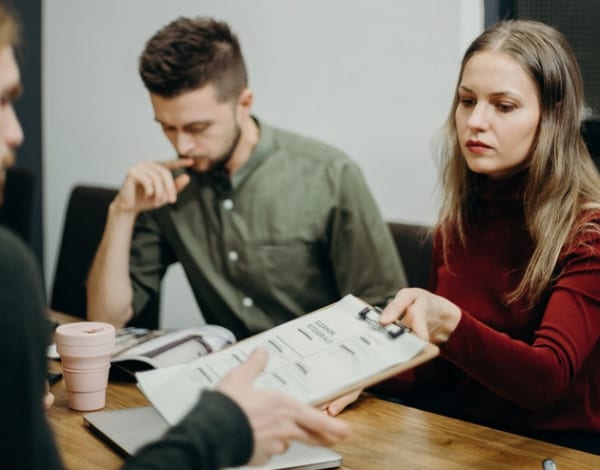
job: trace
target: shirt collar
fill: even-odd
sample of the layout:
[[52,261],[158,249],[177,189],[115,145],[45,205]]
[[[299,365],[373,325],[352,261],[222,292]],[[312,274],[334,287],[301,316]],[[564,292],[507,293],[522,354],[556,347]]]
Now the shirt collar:
[[259,140],[250,157],[234,174],[231,179],[231,185],[234,190],[238,188],[247,178],[266,158],[272,151],[274,144],[274,134],[273,129],[269,126],[262,124],[256,117],[252,116],[258,127],[259,131]]

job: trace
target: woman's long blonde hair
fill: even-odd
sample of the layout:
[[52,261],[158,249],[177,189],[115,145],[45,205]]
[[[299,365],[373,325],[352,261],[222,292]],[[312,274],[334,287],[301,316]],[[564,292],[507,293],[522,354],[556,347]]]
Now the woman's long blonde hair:
[[[527,228],[534,244],[534,250],[520,283],[513,292],[508,293],[506,300],[512,302],[519,300],[530,306],[539,299],[552,280],[561,250],[584,230],[600,230],[597,223],[586,221],[581,216],[583,211],[600,208],[600,175],[591,158],[581,134],[581,128],[584,115],[584,97],[582,76],[574,54],[565,37],[553,28],[535,21],[513,20],[498,23],[482,33],[468,48],[462,60],[458,83],[460,84],[465,64],[475,53],[486,50],[500,51],[512,57],[532,77],[539,93],[541,113],[536,136],[532,145],[524,190],[524,211]],[[441,156],[443,199],[437,228],[441,233],[443,250],[446,254],[450,238],[457,235],[464,244],[464,235],[470,212],[469,204],[473,197],[472,173],[468,168],[460,148],[455,125],[455,113],[459,100],[456,91],[450,113],[445,124],[445,141]]]

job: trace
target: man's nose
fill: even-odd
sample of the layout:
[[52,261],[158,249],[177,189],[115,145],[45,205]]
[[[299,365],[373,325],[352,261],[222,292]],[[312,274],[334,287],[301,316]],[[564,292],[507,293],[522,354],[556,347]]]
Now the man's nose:
[[188,134],[184,132],[181,132],[177,134],[175,146],[178,154],[182,156],[188,156],[193,149],[195,144],[192,137]]

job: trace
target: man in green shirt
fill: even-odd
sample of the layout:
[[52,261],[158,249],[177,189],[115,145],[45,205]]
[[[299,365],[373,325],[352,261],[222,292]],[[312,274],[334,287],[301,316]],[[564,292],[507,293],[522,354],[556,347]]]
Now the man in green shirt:
[[88,318],[123,326],[159,291],[161,280],[169,264],[181,262],[205,320],[228,327],[239,340],[321,307],[351,293],[373,304],[382,305],[407,283],[389,231],[357,166],[342,152],[315,140],[272,127],[251,114],[253,95],[247,84],[246,69],[237,38],[224,23],[205,18],[179,18],[158,31],[148,42],[140,58],[140,75],[149,92],[156,120],[178,154],[178,159],[164,162],[141,162],[130,169],[119,193],[110,206],[106,228],[88,280]]
[[[259,349],[251,354],[245,363],[227,374],[213,390],[205,390],[194,407],[157,441],[149,444],[125,462],[122,470],[147,469],[208,470],[241,465],[247,463],[254,465],[266,463],[272,455],[284,452],[293,439],[313,445],[332,445],[349,434],[349,426],[281,393],[253,386],[254,380],[267,364],[268,355],[265,349]],[[0,388],[0,414],[3,430],[0,446],[3,468],[14,470],[60,470],[64,468],[42,406],[52,406],[53,396],[46,391],[47,358],[46,354],[51,332],[44,303],[43,283],[33,255],[19,238],[0,225],[0,368],[7,377]],[[22,92],[21,76],[14,50],[19,41],[19,27],[4,2],[0,0],[0,200],[1,207],[6,170],[15,162],[15,149],[22,143],[24,135],[13,105]]]

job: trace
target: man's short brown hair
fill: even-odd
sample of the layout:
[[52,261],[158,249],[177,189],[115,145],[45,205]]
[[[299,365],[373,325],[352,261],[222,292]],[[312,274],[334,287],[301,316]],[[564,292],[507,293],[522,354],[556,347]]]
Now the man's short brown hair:
[[17,45],[19,40],[20,30],[15,14],[2,2],[0,2],[0,47]]
[[247,85],[247,72],[238,39],[226,23],[209,18],[188,18],[180,17],[159,30],[147,43],[139,61],[139,72],[143,82],[150,93],[169,98],[204,86],[210,83],[214,85],[217,91],[217,98],[222,102],[236,97]]

